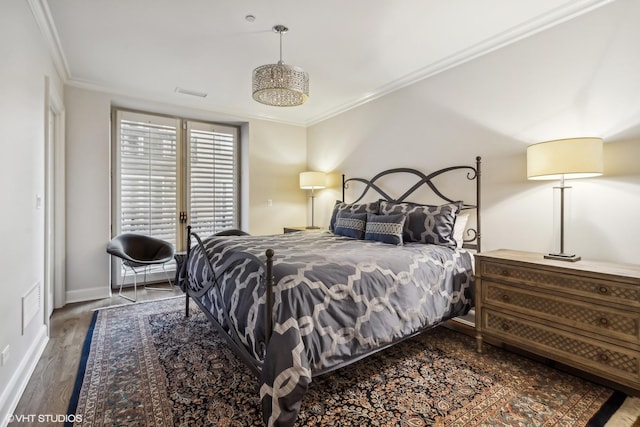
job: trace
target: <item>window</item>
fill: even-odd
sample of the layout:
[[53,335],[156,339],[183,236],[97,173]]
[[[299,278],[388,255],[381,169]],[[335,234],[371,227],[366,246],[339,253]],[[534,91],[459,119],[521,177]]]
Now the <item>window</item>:
[[187,128],[189,143],[189,174],[188,191],[190,195],[188,212],[193,230],[201,235],[208,235],[221,230],[231,228],[237,228],[238,220],[237,198],[238,186],[237,132],[232,134],[229,129],[210,124],[189,122]]
[[[221,230],[239,226],[239,129],[235,126],[216,124],[117,109],[114,111],[113,156],[113,234],[132,232],[154,236],[170,242],[175,245],[177,251],[185,250],[185,226],[189,223],[198,234],[206,236]],[[156,280],[151,274],[150,280]]]

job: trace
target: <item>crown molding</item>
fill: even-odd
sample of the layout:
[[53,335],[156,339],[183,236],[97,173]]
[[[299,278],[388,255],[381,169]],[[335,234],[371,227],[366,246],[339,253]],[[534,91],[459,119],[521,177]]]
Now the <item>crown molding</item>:
[[596,9],[614,1],[615,0],[576,0],[518,25],[433,63],[414,72],[410,73],[359,98],[341,105],[324,113],[314,117],[306,122],[306,126],[311,126],[384,96],[388,94],[438,74],[526,38]]
[[54,23],[46,0],[27,0],[37,24],[41,31],[59,77],[65,82],[69,81],[71,75],[69,69],[58,35],[56,28]]
[[306,127],[305,123],[300,121],[284,120],[280,118],[267,115],[255,114],[250,114],[246,112],[228,109],[222,107],[209,104],[203,99],[195,99],[191,98],[177,99],[174,92],[169,95],[159,95],[156,93],[127,91],[97,84],[93,82],[72,78],[65,83],[69,86],[91,91],[103,93],[111,97],[112,101],[125,105],[153,102],[170,106],[178,106],[207,112],[221,118],[217,120],[230,120],[239,123],[249,122],[251,120],[259,120],[301,127]]

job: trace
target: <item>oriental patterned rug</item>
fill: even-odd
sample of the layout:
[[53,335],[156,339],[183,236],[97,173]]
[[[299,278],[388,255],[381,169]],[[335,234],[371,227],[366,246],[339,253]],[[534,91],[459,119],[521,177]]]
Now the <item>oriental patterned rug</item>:
[[[624,399],[624,395],[525,358],[490,346],[480,355],[475,350],[475,339],[442,327],[434,329],[348,367],[315,379],[303,403],[298,422],[300,426],[593,426],[601,425]],[[97,311],[88,334],[75,392],[70,404],[70,412],[75,414],[80,426],[262,426],[258,381],[231,351],[194,304],[190,318],[184,318],[183,297],[161,301],[123,306]]]

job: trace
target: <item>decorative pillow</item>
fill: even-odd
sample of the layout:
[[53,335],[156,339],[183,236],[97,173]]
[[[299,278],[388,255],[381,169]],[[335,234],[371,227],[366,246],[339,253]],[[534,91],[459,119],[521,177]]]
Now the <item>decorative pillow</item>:
[[405,221],[405,214],[391,215],[378,215],[369,213],[367,216],[365,235],[365,240],[373,240],[391,244],[399,245],[403,245],[403,229]]
[[373,213],[377,214],[379,211],[379,201],[372,202],[368,203],[348,204],[337,200],[334,206],[332,215],[329,226],[329,231],[334,231],[337,214],[338,212],[342,211],[350,213]]
[[435,244],[455,248],[457,245],[453,235],[453,230],[457,215],[460,211],[463,202],[448,203],[440,206],[422,205],[409,202],[388,202],[384,200],[380,202],[380,213],[384,215],[403,214],[407,217],[404,225],[403,242],[413,242]]
[[455,241],[458,248],[462,248],[464,241],[464,233],[470,214],[468,213],[462,213],[457,216],[455,222],[453,232],[453,237]]
[[337,212],[334,234],[340,235],[357,239],[363,239],[365,234],[365,230],[367,219],[367,213],[351,213],[343,211]]

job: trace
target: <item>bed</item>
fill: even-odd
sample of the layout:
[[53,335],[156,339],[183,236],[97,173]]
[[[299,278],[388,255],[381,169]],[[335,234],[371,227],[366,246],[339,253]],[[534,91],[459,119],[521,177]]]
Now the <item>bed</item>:
[[[473,305],[473,251],[480,251],[480,160],[477,156],[475,166],[453,166],[427,174],[411,169],[401,168],[384,171],[369,179],[343,177],[343,198],[334,205],[329,231],[301,232],[270,236],[234,235],[246,233],[224,233],[203,239],[188,228],[188,253],[180,274],[181,285],[185,291],[187,316],[191,299],[198,305],[236,353],[260,380],[261,387],[259,391],[265,424],[271,426],[294,426],[302,400],[313,377],[338,369],[348,369],[348,365],[455,317],[466,314]],[[465,181],[474,183],[475,199],[470,203],[442,193],[435,185],[436,178],[459,176],[462,171]],[[408,190],[398,197],[392,197],[380,182],[398,174],[415,178]],[[440,205],[419,204],[408,200],[424,187],[443,201]],[[345,190],[355,185],[363,187],[360,197],[345,203]],[[459,226],[464,213],[473,213],[468,226]]]

